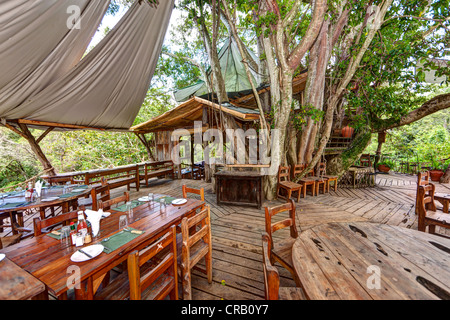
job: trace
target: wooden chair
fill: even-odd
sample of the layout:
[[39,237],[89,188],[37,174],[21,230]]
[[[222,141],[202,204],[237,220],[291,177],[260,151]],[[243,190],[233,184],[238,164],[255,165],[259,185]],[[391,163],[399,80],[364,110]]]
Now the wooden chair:
[[262,236],[263,262],[264,281],[265,295],[265,300],[307,300],[301,288],[293,287],[280,287],[280,282],[279,273],[276,267],[271,264],[270,257],[270,253],[271,249],[270,244],[270,236],[265,232]]
[[[308,187],[310,188],[312,197],[313,196],[315,196],[315,188],[316,190],[315,183],[315,179],[311,177],[307,176],[300,179],[299,182],[302,186],[303,193],[303,197],[305,198],[307,193]],[[306,166],[305,164],[297,164],[299,165],[294,165],[292,169],[292,179],[294,178],[304,170]]]
[[[207,279],[210,284],[212,283],[212,249],[211,230],[210,207],[206,205],[206,208],[191,218],[184,217],[181,223],[181,241],[178,241],[178,245],[181,250],[181,255],[178,256],[179,270],[181,273],[183,300],[192,300],[191,281],[191,271],[202,258],[205,258],[206,271],[197,267],[201,271],[207,275]],[[195,227],[200,225],[200,228]]]
[[[178,300],[178,286],[176,236],[175,226],[172,226],[169,231],[157,241],[139,252],[136,250],[129,254],[127,260],[128,265],[127,272],[120,274],[117,278],[95,295],[95,300],[123,300],[127,299],[134,300],[161,300],[168,296],[173,300]],[[154,259],[157,254],[158,258]]]
[[322,191],[323,193],[327,192],[327,178],[321,176],[319,172],[316,175],[314,169],[311,169],[310,174],[310,178],[314,179],[315,181],[315,191],[316,195],[319,195],[320,188],[322,187]]
[[101,182],[101,186],[92,189],[91,192],[92,206],[92,210],[97,211],[99,208],[99,201],[103,201],[102,202],[110,200],[110,187],[107,181],[104,177],[102,177]]
[[126,203],[127,202],[130,200],[129,194],[128,192],[124,192],[124,195],[111,199],[105,201],[101,201],[101,199],[98,203],[98,207],[99,209],[108,210],[114,205],[119,203],[122,202]]
[[20,241],[22,234],[16,234],[16,235],[0,237],[0,249],[2,249],[20,242]]
[[430,179],[430,175],[428,171],[424,172],[419,172],[418,175],[416,193],[416,201],[415,212],[416,216],[418,214],[418,210],[419,202],[418,203],[419,195],[419,187],[427,185],[431,183]]
[[187,199],[187,194],[190,193],[199,195],[201,200],[204,201],[205,201],[204,192],[204,188],[196,189],[187,187],[186,185],[182,185],[182,192],[183,198]]
[[[270,246],[271,250],[269,254],[271,263],[278,262],[291,273],[298,286],[300,286],[300,283],[297,277],[293,266],[292,257],[292,247],[295,241],[298,236],[298,232],[296,224],[296,214],[294,200],[288,200],[288,202],[284,204],[269,208],[270,207],[265,207],[265,229],[270,238]],[[288,227],[290,228],[290,236],[279,241],[274,246],[273,237],[273,233],[279,230]],[[289,217],[278,222],[272,223],[272,217],[283,212],[289,212]]]
[[360,162],[361,166],[367,167],[371,167],[372,166],[372,162],[371,159],[370,154],[362,154],[360,157]]
[[[291,199],[292,193],[297,193],[297,201],[299,201],[302,187],[302,185],[290,181],[290,167],[288,167],[280,166],[278,172],[277,195],[276,193],[277,198],[280,197],[287,200]],[[280,192],[281,190],[285,190],[287,194],[286,196],[281,195]]]
[[[34,231],[34,236],[38,236],[42,234],[43,233],[43,229],[56,226],[61,224],[63,225],[67,225],[72,221],[77,221],[78,217],[78,212],[77,210],[69,212],[65,213],[50,218],[44,219],[42,219],[39,217],[33,219]],[[46,230],[44,232],[48,232],[50,231]]]
[[445,228],[450,229],[450,215],[436,210],[434,199],[435,185],[430,183],[429,185],[419,186],[418,197],[418,230],[425,232],[428,225],[428,232],[432,234],[436,234],[435,230],[436,226]]
[[326,172],[326,164],[325,162],[321,162],[318,168],[319,176],[327,180],[326,187],[328,193],[330,189],[330,182],[333,182],[334,186],[334,191],[337,191],[338,180],[338,176],[327,175]]

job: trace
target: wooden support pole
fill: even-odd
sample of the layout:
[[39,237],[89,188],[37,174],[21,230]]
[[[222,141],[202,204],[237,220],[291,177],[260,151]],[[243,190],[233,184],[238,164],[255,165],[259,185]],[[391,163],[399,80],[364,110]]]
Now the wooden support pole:
[[48,170],[47,174],[51,176],[57,175],[54,169],[49,161],[43,152],[35,138],[29,130],[27,126],[22,123],[20,123],[18,124],[22,132],[29,143],[33,152],[34,152],[38,159],[41,163],[44,168],[44,170]]
[[151,151],[150,143],[146,138],[144,133],[139,134],[141,133],[134,132],[135,134],[143,145],[145,146],[148,156],[149,159],[153,161],[155,161],[156,160]]
[[45,138],[46,135],[54,129],[54,127],[49,127],[37,140],[36,138],[36,143],[38,143],[39,144],[41,140]]

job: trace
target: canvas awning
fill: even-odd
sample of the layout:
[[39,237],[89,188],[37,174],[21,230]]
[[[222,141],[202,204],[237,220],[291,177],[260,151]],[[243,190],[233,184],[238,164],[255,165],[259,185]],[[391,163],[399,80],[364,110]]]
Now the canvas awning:
[[194,97],[161,115],[135,126],[134,126],[129,129],[137,133],[145,133],[161,131],[167,131],[185,128],[192,128],[195,121],[202,121],[203,117],[203,109],[206,108],[216,111],[222,110],[222,112],[226,113],[241,121],[252,121],[259,120],[259,111],[238,106],[230,104],[220,105],[198,97]]
[[[225,80],[225,88],[227,93],[236,92],[240,92],[246,90],[251,90],[251,85],[248,79],[239,49],[235,41],[230,37],[225,42],[218,54],[223,77]],[[200,79],[196,84],[174,91],[174,95],[176,102],[183,102],[195,96],[207,99],[210,93],[204,79]],[[261,78],[258,75],[257,70],[253,70],[250,65],[250,71],[252,75],[252,82],[259,85],[257,79]],[[248,55],[254,61],[258,61],[258,59],[254,53],[246,47]],[[211,71],[209,68],[206,73],[208,77],[211,77]]]
[[[97,46],[79,61],[108,6],[109,1],[100,0],[63,0],[43,1],[9,0],[1,4],[0,26],[15,25],[23,20],[23,24],[32,23],[35,19],[36,40],[24,41],[18,36],[9,41],[9,47],[0,43],[0,48],[11,47],[10,53],[0,49],[0,62],[19,66],[8,71],[6,75],[0,74],[0,100],[9,103],[0,103],[0,118],[12,124],[20,122],[30,125],[54,126],[63,128],[96,128],[118,130],[129,130],[146,96],[159,56],[173,7],[173,0],[161,1],[155,6],[147,1],[135,1],[125,15]],[[68,5],[78,5],[82,9],[81,22],[79,32],[67,29]],[[19,31],[12,27],[0,30],[0,39],[7,39],[6,30],[13,35]],[[36,82],[36,86],[29,90],[28,85]],[[40,58],[32,57],[37,50]],[[44,33],[49,28],[56,32]],[[28,55],[22,55],[21,51],[28,51]],[[20,98],[27,97],[23,102]]]

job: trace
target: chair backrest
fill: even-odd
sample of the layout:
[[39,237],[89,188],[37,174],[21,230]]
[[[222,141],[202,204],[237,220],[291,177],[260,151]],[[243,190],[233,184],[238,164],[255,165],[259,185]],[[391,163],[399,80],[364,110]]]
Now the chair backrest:
[[[295,205],[294,200],[290,199],[284,204],[278,205],[274,207],[268,208],[270,207],[265,207],[265,223],[266,231],[270,238],[271,242],[271,248],[273,245],[272,234],[278,230],[288,227],[290,227],[290,235],[293,239],[298,237],[298,233],[295,216],[296,216]],[[272,223],[272,217],[279,213],[289,211],[289,218],[284,219],[275,223]]]
[[435,185],[431,183],[428,184],[423,186],[419,186],[418,197],[417,201],[418,199],[417,209],[422,213],[426,214],[427,209],[428,210],[432,211],[436,211],[436,206],[434,201]]
[[[61,224],[68,224],[68,222],[73,221],[77,221],[78,217],[78,210],[74,211],[73,211],[66,213],[61,214],[54,217],[49,218],[45,219],[42,219],[38,217],[33,219],[34,229],[34,236],[38,236],[42,234],[42,229],[54,226]],[[79,209],[84,211],[84,208]]]
[[[306,164],[297,164],[292,166],[292,178],[296,177],[296,175],[297,175],[304,171],[306,167]],[[313,168],[305,175],[306,177],[310,176],[314,176],[314,168]]]
[[292,165],[291,174],[292,172],[292,179],[294,179],[296,175],[300,174],[304,169],[305,168],[305,164],[298,164],[296,165]]
[[262,236],[263,263],[264,282],[265,294],[265,300],[279,300],[279,289],[280,283],[279,274],[277,268],[272,265],[270,261],[271,243],[269,235],[265,232]]
[[360,162],[361,166],[370,167],[372,166],[371,157],[370,159],[370,154],[362,154],[360,157]]
[[425,171],[427,172],[419,172],[418,175],[417,186],[426,185],[430,183],[430,176],[429,171]]
[[319,175],[326,175],[326,163],[324,162],[320,162],[318,166],[318,171]]
[[104,202],[110,200],[110,187],[106,179],[102,178],[102,186],[97,187],[92,189],[91,192],[92,206],[92,210],[97,211],[99,208],[99,203],[100,201]]
[[419,187],[421,186],[425,186],[431,183],[430,180],[430,175],[428,171],[424,171],[426,172],[418,172],[417,186],[416,193],[416,204],[415,213],[418,214],[419,202]]
[[[182,258],[182,263],[187,269],[191,269],[203,256],[204,255],[197,255],[192,257],[190,253],[190,248],[192,247],[202,239],[210,251],[212,248],[211,231],[210,208],[207,204],[204,209],[192,217],[190,218],[184,217],[181,223],[182,243],[182,250],[181,254]],[[196,228],[197,224],[201,226],[200,229]]]
[[187,198],[187,194],[190,193],[200,195],[201,200],[204,201],[205,201],[204,192],[204,188],[197,189],[186,187],[186,185],[184,185],[183,184],[182,189],[183,198]]
[[278,175],[278,183],[284,181],[290,181],[290,167],[288,166],[279,166]]
[[[167,296],[171,291],[175,300],[178,300],[177,258],[176,245],[176,231],[175,226],[172,226],[169,231],[155,243],[144,249],[139,252],[135,251],[128,255],[128,273],[130,288],[130,300],[141,300],[142,293],[152,284],[160,278],[162,287],[157,286],[154,295],[154,300],[161,300]],[[163,251],[165,256],[158,257],[158,263],[153,267],[145,271],[141,275],[141,267],[156,255]]]
[[121,202],[127,202],[130,200],[128,192],[124,192],[124,195],[111,199],[104,201],[99,201],[98,204],[98,209],[109,210],[113,205],[118,204]]

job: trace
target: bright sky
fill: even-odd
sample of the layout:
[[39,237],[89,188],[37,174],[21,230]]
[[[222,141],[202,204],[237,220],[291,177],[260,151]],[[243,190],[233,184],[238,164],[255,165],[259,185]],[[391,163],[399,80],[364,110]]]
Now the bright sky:
[[[112,29],[123,16],[126,12],[128,10],[124,7],[122,7],[114,16],[109,14],[104,16],[104,17],[100,25],[89,46],[90,47],[94,46],[100,42],[103,38],[105,34],[104,33],[105,28],[108,27]],[[168,32],[167,32],[166,36],[169,37],[170,35],[169,31],[172,26],[172,22],[177,20],[180,14],[180,12],[176,9],[175,8],[172,12],[169,28]]]

